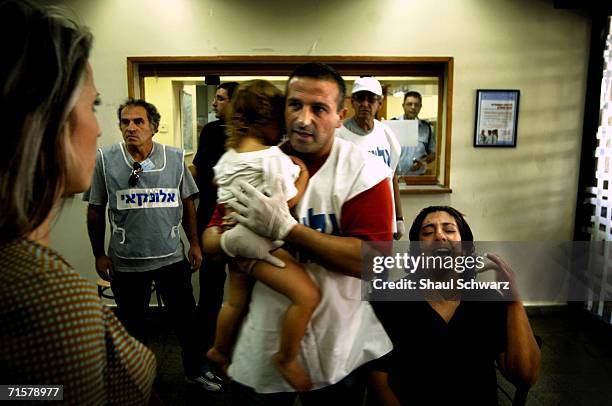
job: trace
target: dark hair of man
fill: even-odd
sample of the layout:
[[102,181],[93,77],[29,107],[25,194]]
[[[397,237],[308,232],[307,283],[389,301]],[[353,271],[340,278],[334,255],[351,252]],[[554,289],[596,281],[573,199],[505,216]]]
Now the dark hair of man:
[[[337,111],[341,111],[344,106],[344,100],[346,92],[346,85],[344,80],[340,74],[333,68],[329,65],[317,62],[310,62],[298,66],[291,74],[287,82],[287,86],[293,77],[299,77],[330,81],[337,84],[338,88]],[[285,92],[287,94],[287,88]]]
[[233,96],[235,89],[238,88],[239,84],[238,82],[226,82],[219,85],[218,84],[218,89],[224,89],[227,93],[229,99],[231,100]]
[[[421,210],[412,223],[409,233],[409,241],[420,241],[420,234],[423,222],[428,215],[435,212],[445,212],[453,217],[457,225],[461,238],[462,242],[473,242],[474,240],[472,232],[462,213],[450,206],[430,206]],[[471,255],[474,251],[474,247],[473,243],[463,245],[466,255]]]
[[422,97],[420,93],[416,91],[409,91],[405,93],[404,98],[404,104],[408,97],[411,97],[418,98],[420,103],[422,104]]
[[125,107],[132,106],[139,106],[144,108],[147,114],[148,120],[154,133],[158,131],[161,116],[154,104],[149,103],[142,99],[127,99],[124,103],[120,105],[117,111],[117,115],[119,120],[119,125],[121,125],[121,115],[122,111]]
[[0,243],[6,243],[24,237],[41,225],[62,196],[67,181],[70,159],[70,129],[71,115],[81,87],[86,78],[87,65],[93,39],[89,30],[62,16],[56,11],[42,8],[28,1],[0,1],[0,45],[3,54],[0,60],[0,119],[3,124],[3,145],[0,152]]

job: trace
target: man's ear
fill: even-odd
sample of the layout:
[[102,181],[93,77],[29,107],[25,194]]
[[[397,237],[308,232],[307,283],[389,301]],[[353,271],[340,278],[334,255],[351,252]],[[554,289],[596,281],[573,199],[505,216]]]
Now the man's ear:
[[343,107],[338,113],[339,117],[339,121],[337,126],[335,127],[337,128],[341,127],[344,120],[346,116],[348,109]]

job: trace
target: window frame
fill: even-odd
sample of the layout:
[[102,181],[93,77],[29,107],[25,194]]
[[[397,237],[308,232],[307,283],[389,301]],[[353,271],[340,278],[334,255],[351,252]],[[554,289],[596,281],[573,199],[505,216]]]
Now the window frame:
[[359,76],[364,75],[381,76],[434,76],[438,78],[438,100],[436,170],[436,175],[411,176],[406,178],[410,185],[399,188],[402,193],[451,193],[450,183],[452,120],[453,76],[454,57],[411,57],[389,56],[292,56],[270,55],[244,56],[135,56],[127,57],[128,96],[144,98],[144,78],[148,76],[161,77],[226,76],[273,76],[288,75],[300,64],[307,62],[322,62],[331,65],[343,76]]

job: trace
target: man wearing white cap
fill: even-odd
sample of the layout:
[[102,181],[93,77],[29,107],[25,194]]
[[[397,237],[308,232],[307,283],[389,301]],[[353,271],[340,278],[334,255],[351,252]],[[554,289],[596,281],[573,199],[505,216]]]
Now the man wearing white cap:
[[336,131],[336,136],[352,142],[383,160],[390,170],[390,178],[392,182],[393,199],[394,205],[393,214],[395,218],[393,232],[394,239],[398,240],[405,234],[405,229],[399,192],[399,184],[395,173],[399,162],[401,147],[395,135],[391,129],[375,118],[376,114],[382,105],[383,95],[381,84],[378,80],[372,77],[361,77],[354,82],[351,101],[355,114],[344,121],[343,126]]

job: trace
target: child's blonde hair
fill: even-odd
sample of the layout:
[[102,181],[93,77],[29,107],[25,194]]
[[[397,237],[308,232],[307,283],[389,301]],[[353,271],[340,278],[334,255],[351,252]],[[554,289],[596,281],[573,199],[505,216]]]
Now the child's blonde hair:
[[278,123],[279,135],[279,140],[284,128],[284,108],[285,98],[281,90],[268,81],[264,80],[257,79],[244,82],[235,90],[228,111],[228,123],[230,128],[230,132],[226,142],[226,148],[236,148],[241,138],[248,132],[249,128],[258,127],[263,127],[271,123]]

